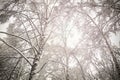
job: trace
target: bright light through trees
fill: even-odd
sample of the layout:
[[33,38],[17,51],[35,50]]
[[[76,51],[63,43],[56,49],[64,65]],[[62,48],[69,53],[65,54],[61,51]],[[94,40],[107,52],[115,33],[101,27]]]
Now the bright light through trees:
[[120,36],[120,20],[120,7],[119,9],[120,4],[120,0],[61,0],[9,0],[3,1],[5,0],[0,0],[0,80],[120,80]]

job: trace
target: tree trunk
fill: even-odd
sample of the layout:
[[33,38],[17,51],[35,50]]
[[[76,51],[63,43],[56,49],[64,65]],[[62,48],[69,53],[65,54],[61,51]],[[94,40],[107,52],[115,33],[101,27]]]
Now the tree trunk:
[[112,51],[111,53],[113,60],[114,64],[115,64],[116,76],[116,80],[120,80],[120,67],[116,58],[113,53]]
[[40,55],[35,55],[35,57],[33,61],[33,65],[32,65],[30,73],[29,80],[35,80],[39,77],[37,77],[37,72],[36,74],[38,64],[39,58],[38,56]]

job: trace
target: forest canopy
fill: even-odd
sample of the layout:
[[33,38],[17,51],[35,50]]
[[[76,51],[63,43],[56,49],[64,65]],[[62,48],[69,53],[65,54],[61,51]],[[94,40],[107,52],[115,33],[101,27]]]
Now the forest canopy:
[[0,80],[120,80],[120,0],[0,0]]

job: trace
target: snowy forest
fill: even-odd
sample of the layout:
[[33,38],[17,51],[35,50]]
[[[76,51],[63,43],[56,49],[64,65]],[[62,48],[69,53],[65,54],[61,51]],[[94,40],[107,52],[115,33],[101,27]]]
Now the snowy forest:
[[120,80],[120,0],[0,0],[0,80]]

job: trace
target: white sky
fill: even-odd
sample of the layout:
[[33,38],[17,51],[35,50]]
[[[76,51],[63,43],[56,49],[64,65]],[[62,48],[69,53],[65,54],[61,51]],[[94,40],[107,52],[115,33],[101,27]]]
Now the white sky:
[[110,39],[111,39],[112,44],[118,47],[119,49],[120,47],[120,32],[118,32],[115,34],[111,33],[110,35],[111,35]]
[[[8,25],[9,27],[9,23],[7,22],[8,23],[0,24],[0,31],[2,31],[6,32],[7,30]],[[3,38],[7,36],[5,34],[1,34],[0,32],[0,38]]]

